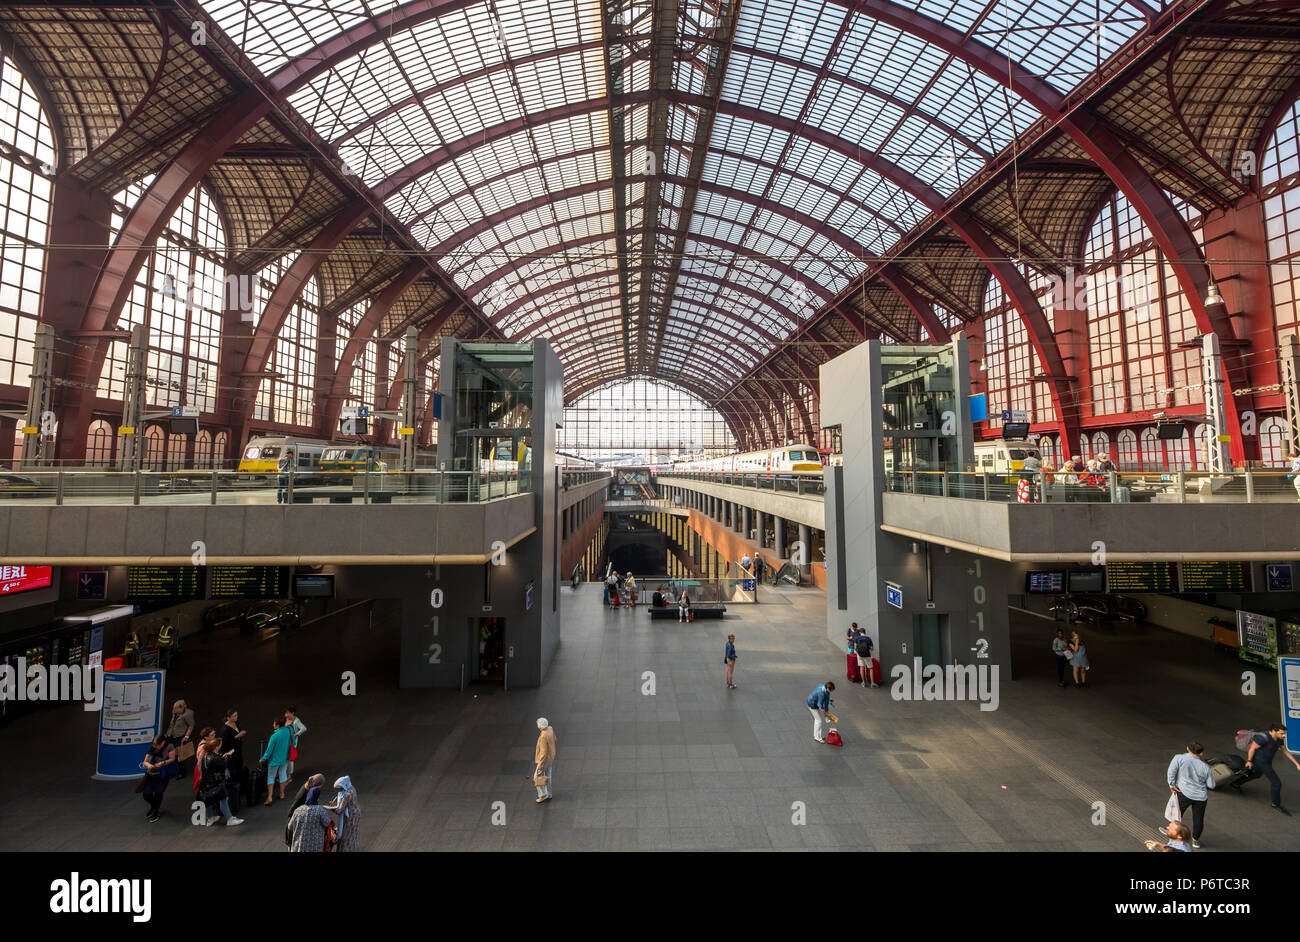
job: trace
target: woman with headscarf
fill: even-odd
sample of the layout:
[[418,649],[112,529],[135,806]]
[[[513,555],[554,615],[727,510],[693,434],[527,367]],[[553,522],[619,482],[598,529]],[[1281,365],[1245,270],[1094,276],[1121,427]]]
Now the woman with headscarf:
[[289,851],[294,852],[324,852],[326,848],[326,838],[332,822],[328,811],[318,803],[320,787],[308,789],[303,804],[295,810],[289,821],[290,841]]
[[334,800],[325,808],[338,814],[338,842],[337,851],[342,852],[360,852],[359,826],[360,822],[360,814],[357,793],[348,776],[342,776],[333,785],[338,791]]
[[536,803],[542,803],[552,799],[552,788],[553,764],[556,757],[556,743],[555,732],[545,717],[536,719],[539,735],[535,750],[535,767],[533,778],[537,793]]
[[294,812],[301,806],[305,804],[307,793],[313,788],[322,789],[325,783],[325,776],[321,773],[315,773],[307,779],[305,783],[298,789],[286,816],[285,841],[286,846],[291,845],[292,837],[288,824]]

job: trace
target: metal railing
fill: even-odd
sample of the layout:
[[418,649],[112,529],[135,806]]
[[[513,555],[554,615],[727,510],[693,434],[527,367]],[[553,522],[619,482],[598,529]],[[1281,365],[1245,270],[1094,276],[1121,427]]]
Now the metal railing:
[[[744,588],[745,579],[739,575],[711,578],[687,576],[635,575],[638,597],[635,603],[631,602],[629,592],[625,589],[620,598],[620,606],[652,606],[655,591],[671,592],[674,601],[670,605],[676,606],[676,600],[684,587],[692,604],[704,602],[742,603],[755,601],[755,590]],[[603,579],[595,581],[603,584]]]
[[705,472],[701,471],[685,472],[675,471],[656,475],[656,480],[680,479],[804,495],[823,495],[825,491],[822,472]]
[[225,505],[353,503],[478,503],[532,491],[530,475],[516,471],[488,472],[459,471],[309,472],[286,474],[254,475],[232,471],[147,471],[127,472],[50,470],[44,471],[0,472],[0,500],[26,505]]
[[1029,503],[1293,503],[1300,499],[1295,480],[1285,471],[1237,471],[1225,473],[1182,470],[1166,472],[1107,472],[1103,473],[908,471],[886,473],[886,489],[891,492],[974,500]]

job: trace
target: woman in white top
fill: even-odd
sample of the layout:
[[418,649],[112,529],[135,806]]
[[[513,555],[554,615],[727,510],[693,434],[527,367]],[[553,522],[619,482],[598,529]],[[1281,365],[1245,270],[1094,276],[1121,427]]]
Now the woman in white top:
[[1290,455],[1290,471],[1288,478],[1292,480],[1294,486],[1297,492],[1298,498],[1300,498],[1300,451],[1293,448]]
[[[296,707],[291,706],[285,710],[285,724],[291,731],[291,744],[294,749],[298,748],[301,735],[307,731],[307,726],[297,717]],[[286,773],[291,777],[294,767],[294,762],[291,758],[287,763]]]

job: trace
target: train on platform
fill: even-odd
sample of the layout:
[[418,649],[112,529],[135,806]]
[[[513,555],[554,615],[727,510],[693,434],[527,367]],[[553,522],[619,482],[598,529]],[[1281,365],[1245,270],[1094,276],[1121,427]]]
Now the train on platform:
[[676,471],[734,473],[810,473],[823,471],[823,463],[817,450],[811,446],[803,444],[790,444],[776,448],[735,454],[717,458],[693,457],[674,461],[668,470]]
[[[238,473],[256,476],[269,476],[277,473],[279,460],[290,448],[295,454],[295,474],[305,481],[324,472],[380,472],[400,470],[400,451],[398,447],[364,442],[332,442],[290,435],[256,436],[247,443],[238,466]],[[531,466],[532,450],[530,445],[521,443],[516,453],[510,442],[498,442],[490,454],[480,459],[480,472],[486,474],[513,474]],[[420,470],[433,470],[437,465],[436,448],[417,448],[416,467]],[[579,462],[584,460],[566,456],[570,461]],[[594,467],[594,463],[587,462],[585,467]]]

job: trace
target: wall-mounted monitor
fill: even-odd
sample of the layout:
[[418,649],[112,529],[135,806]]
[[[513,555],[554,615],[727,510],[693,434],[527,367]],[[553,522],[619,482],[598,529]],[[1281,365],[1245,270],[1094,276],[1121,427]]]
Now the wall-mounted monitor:
[[1158,424],[1156,429],[1158,439],[1180,439],[1184,437],[1185,429],[1183,423],[1170,423]]
[[1068,572],[1068,588],[1071,593],[1091,593],[1104,591],[1104,570],[1100,569],[1072,571]]
[[1032,570],[1026,573],[1026,591],[1030,594],[1061,593],[1065,591],[1065,573],[1061,571],[1036,571]]
[[295,574],[293,581],[293,594],[295,598],[335,598],[335,575],[301,575]]
[[1028,437],[1030,425],[1026,422],[1008,422],[1003,424],[1002,431],[1002,437],[1005,439],[1018,439],[1022,440]]

